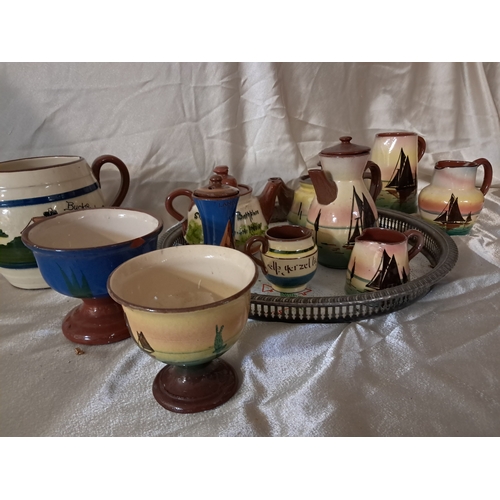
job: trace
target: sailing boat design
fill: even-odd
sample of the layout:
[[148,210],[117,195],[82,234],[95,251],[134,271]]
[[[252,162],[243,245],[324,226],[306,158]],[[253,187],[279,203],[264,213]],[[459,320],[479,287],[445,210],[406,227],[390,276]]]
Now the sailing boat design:
[[137,333],[139,346],[145,351],[149,353],[155,352],[153,348],[152,348],[147,340],[144,335],[142,331],[138,332]]
[[450,229],[466,225],[472,221],[471,211],[468,215],[466,219],[464,219],[461,213],[458,202],[458,198],[452,192],[450,199],[441,213],[434,220],[434,222],[438,223],[446,228],[446,229]]
[[400,198],[401,201],[405,201],[412,193],[416,191],[417,185],[416,178],[413,174],[409,157],[404,152],[402,147],[394,169],[392,177],[386,187],[387,190],[396,196]]
[[366,289],[375,290],[380,290],[400,285],[408,281],[408,276],[404,268],[402,278],[399,273],[398,266],[395,256],[390,256],[385,249],[384,249],[378,269],[373,277],[366,286]]
[[360,236],[362,232],[366,228],[376,226],[376,217],[364,193],[362,194],[362,198],[358,195],[354,186],[353,187],[353,192],[351,208],[351,220],[349,230],[347,243],[343,248],[351,249],[353,248],[356,237]]

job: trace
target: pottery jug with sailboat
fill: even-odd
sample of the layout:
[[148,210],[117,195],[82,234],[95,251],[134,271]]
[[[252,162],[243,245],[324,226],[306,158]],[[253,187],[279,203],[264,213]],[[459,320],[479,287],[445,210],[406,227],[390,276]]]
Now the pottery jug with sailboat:
[[[318,260],[320,264],[332,268],[346,269],[355,240],[365,228],[378,226],[378,214],[375,202],[381,188],[381,180],[380,169],[373,161],[369,160],[370,148],[350,143],[352,137],[340,137],[340,143],[319,153],[321,165],[308,170],[316,194],[308,210],[306,227],[312,230],[318,249]],[[370,171],[371,176],[369,188],[364,184],[363,175],[366,170]]]
[[[422,249],[425,243],[424,234],[414,228],[403,233],[392,229],[368,228],[356,240],[347,269],[345,291],[349,294],[378,291],[407,283],[410,278],[410,270],[409,263]],[[408,244],[410,240],[414,241],[412,247],[408,249]]]
[[426,143],[424,138],[413,132],[383,132],[376,135],[372,149],[371,159],[379,165],[382,176],[382,190],[376,201],[377,207],[392,209],[407,213],[417,213],[417,190],[418,164],[426,150]]
[[[438,161],[435,166],[431,184],[423,188],[418,197],[418,204],[421,217],[429,222],[437,225],[443,229],[450,235],[464,235],[468,234],[478,218],[484,204],[484,198],[490,187],[493,173],[491,164],[486,158],[480,158],[473,161],[454,161],[450,160]],[[482,165],[484,172],[482,183],[480,188],[475,187],[477,170]]]

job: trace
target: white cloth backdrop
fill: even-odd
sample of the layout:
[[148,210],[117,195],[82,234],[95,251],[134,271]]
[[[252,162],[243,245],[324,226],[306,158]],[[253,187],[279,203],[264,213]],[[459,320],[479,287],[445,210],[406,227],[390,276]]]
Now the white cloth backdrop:
[[[175,222],[165,211],[164,198],[177,187],[196,188],[207,181],[214,165],[226,164],[240,183],[250,184],[258,194],[270,176],[280,176],[290,187],[297,187],[296,179],[318,160],[318,152],[350,134],[354,143],[370,146],[376,133],[391,130],[412,130],[427,139],[427,152],[419,165],[419,189],[430,181],[434,163],[441,159],[490,159],[495,178],[478,225],[468,237],[454,237],[460,252],[458,265],[428,295],[401,311],[349,324],[296,324],[249,321],[242,339],[224,357],[238,369],[242,385],[234,398],[219,409],[196,415],[175,415],[161,408],[152,397],[150,384],[162,365],[139,350],[132,340],[108,346],[84,347],[85,355],[75,356],[74,345],[64,338],[59,327],[66,312],[79,302],[49,290],[18,290],[0,276],[0,436],[338,436],[500,435],[500,331],[498,311],[500,303],[500,147],[500,63],[0,63],[0,161],[42,155],[82,155],[90,164],[98,155],[113,154],[128,164],[132,184],[123,206],[148,210],[163,218],[166,229]],[[116,174],[111,167],[103,170],[103,192],[110,201]]]

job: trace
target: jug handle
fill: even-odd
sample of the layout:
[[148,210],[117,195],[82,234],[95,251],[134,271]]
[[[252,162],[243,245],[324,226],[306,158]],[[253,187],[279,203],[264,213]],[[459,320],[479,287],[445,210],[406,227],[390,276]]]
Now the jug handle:
[[245,242],[244,251],[262,270],[264,274],[267,274],[267,270],[262,260],[254,255],[251,248],[255,243],[259,243],[261,248],[260,249],[261,254],[266,253],[269,249],[268,241],[262,236],[255,235],[251,237]]
[[491,164],[486,158],[480,158],[473,161],[477,164],[483,166],[484,171],[484,175],[483,182],[480,189],[484,196],[488,192],[491,185],[493,172],[492,173],[492,168]]
[[425,244],[424,236],[419,230],[411,229],[404,232],[404,234],[408,239],[413,238],[412,239],[416,240],[414,244],[408,253],[408,260],[411,261],[417,254],[421,252]]
[[184,218],[173,206],[173,202],[177,197],[182,196],[187,196],[192,201],[193,192],[187,189],[180,188],[174,191],[168,195],[165,201],[165,206],[168,213],[177,220],[180,221],[184,220]]
[[424,138],[420,136],[417,137],[418,143],[418,161],[420,161],[424,154],[426,150],[426,142]]
[[379,166],[375,163],[370,160],[366,163],[365,170],[370,169],[371,179],[369,191],[372,198],[375,201],[381,191],[382,187],[381,172]]
[[120,206],[128,192],[130,184],[130,175],[128,169],[122,160],[112,155],[102,155],[95,159],[91,167],[92,172],[96,178],[100,187],[100,171],[103,165],[107,163],[110,163],[116,166],[120,172],[121,182],[119,191],[111,206],[116,207]]

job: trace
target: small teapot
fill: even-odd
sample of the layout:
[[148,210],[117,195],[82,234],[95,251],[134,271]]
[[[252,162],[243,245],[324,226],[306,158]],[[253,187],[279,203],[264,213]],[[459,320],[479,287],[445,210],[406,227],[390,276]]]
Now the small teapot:
[[[380,192],[382,186],[380,169],[377,164],[369,160],[370,148],[350,143],[352,137],[340,137],[341,143],[320,152],[321,166],[307,169],[316,193],[308,212],[306,227],[312,229],[316,237],[319,263],[331,268],[346,269],[356,237],[366,228],[378,226],[378,213],[374,201]],[[364,183],[363,173],[369,168],[371,176],[369,189]]]
[[[228,174],[228,166],[219,166],[214,168],[214,173],[220,175],[222,184],[237,187],[239,195],[235,216],[234,239],[235,249],[243,250],[246,242],[251,236],[264,234],[267,229],[275,208],[276,200],[281,188],[284,183],[280,177],[270,177],[261,194],[256,197],[252,195],[253,191],[250,186],[243,184],[238,184],[235,178]],[[166,199],[165,204],[167,212],[177,220],[186,222],[184,228],[184,236],[187,243],[192,244],[204,244],[204,239],[202,223],[202,217],[193,197],[193,193],[186,189],[176,189]],[[186,196],[190,198],[192,203],[187,215],[187,221],[173,206],[174,200],[181,196]]]

